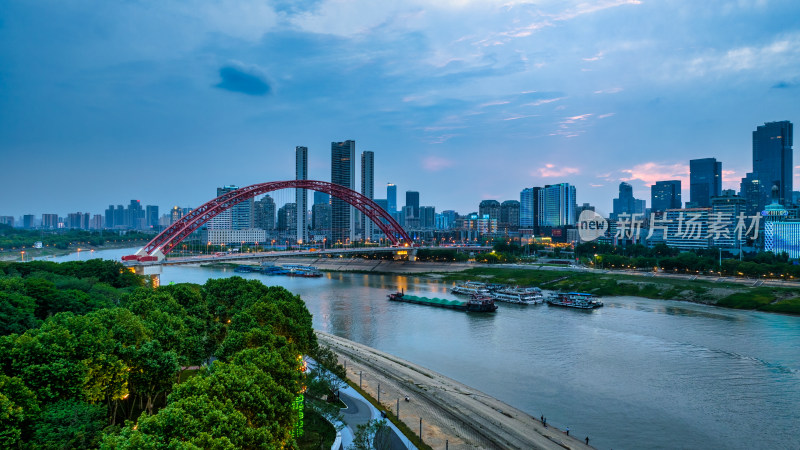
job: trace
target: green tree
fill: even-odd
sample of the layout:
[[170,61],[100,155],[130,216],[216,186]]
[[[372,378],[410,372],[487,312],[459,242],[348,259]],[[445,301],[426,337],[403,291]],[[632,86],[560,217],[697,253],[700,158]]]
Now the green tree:
[[99,405],[94,405],[78,400],[73,399],[59,401],[44,408],[40,417],[36,424],[33,440],[37,448],[48,449],[81,448],[94,448],[98,446],[102,436],[101,432],[106,426],[106,409]]

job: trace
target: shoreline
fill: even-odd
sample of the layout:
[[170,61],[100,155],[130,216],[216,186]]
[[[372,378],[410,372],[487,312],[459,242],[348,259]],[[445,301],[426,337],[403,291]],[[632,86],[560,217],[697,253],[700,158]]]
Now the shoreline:
[[[139,241],[110,242],[100,246],[83,245],[79,247],[76,246],[65,249],[59,249],[55,247],[48,247],[40,249],[33,248],[25,249],[26,261],[28,256],[38,259],[38,258],[55,257],[76,253],[78,248],[82,251],[95,251],[110,250],[122,248],[135,247],[141,247],[149,241],[144,240]],[[9,251],[0,252],[0,262],[19,262],[20,255],[20,251]]]
[[319,342],[329,346],[339,357],[341,363],[346,365],[348,379],[356,385],[361,381],[362,389],[376,400],[378,396],[377,388],[380,383],[381,404],[384,409],[395,412],[398,400],[408,395],[411,401],[400,401],[400,419],[412,430],[419,430],[419,419],[423,422],[423,441],[434,448],[444,448],[446,440],[450,449],[493,448],[546,449],[589,449],[594,448],[585,444],[581,436],[568,436],[565,432],[551,426],[544,427],[539,420],[524,412],[488,395],[445,376],[387,353],[319,330],[315,330]]

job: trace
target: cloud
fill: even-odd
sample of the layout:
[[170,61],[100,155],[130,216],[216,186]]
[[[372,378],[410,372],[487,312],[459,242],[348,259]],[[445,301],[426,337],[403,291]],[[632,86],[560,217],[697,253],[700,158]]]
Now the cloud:
[[219,73],[222,81],[214,87],[234,92],[242,93],[253,96],[264,96],[270,93],[272,89],[265,74],[261,70],[254,66],[246,66],[240,63],[233,63],[219,68]]
[[595,55],[591,57],[587,58],[582,58],[584,62],[585,61],[590,62],[597,61],[603,58],[603,52],[601,51]]
[[575,175],[580,173],[580,169],[571,167],[563,167],[557,168],[552,164],[546,164],[544,168],[539,168],[536,173],[535,171],[532,175],[536,176],[537,175],[544,178],[563,177],[569,175]]
[[648,162],[636,165],[630,169],[624,169],[620,171],[626,175],[619,178],[619,180],[627,182],[637,180],[644,182],[644,184],[649,186],[655,184],[656,181],[677,180],[681,180],[683,188],[689,186],[689,164],[666,164],[654,162]]
[[477,107],[482,108],[490,106],[496,106],[508,104],[510,103],[510,101],[504,100],[500,100],[496,101],[492,101],[484,103]]
[[594,91],[594,94],[614,94],[623,91],[623,88],[619,87],[616,87],[612,88]]
[[[708,74],[717,72],[726,73],[734,73],[753,70],[757,71],[767,67],[776,70],[794,64],[800,57],[800,33],[795,33],[781,36],[769,43],[759,46],[745,46],[729,49],[725,53],[713,52],[698,56],[690,60],[687,70],[688,74],[694,76],[704,76]],[[779,82],[776,86],[780,85],[786,82]]]
[[522,106],[538,106],[549,103],[559,101],[567,97],[558,97],[556,98],[552,98],[540,99],[533,102],[523,104]]
[[441,157],[435,156],[428,156],[423,159],[423,168],[428,171],[434,172],[442,170],[450,167],[454,165],[454,161],[446,159]]

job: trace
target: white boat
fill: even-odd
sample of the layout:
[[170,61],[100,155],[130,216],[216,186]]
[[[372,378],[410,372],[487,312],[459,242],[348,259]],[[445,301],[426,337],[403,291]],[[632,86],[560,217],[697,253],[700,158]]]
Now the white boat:
[[501,292],[492,293],[492,298],[496,301],[519,304],[542,304],[544,300],[541,293]]
[[548,305],[559,306],[581,309],[595,309],[603,306],[603,303],[594,295],[586,293],[571,292],[569,293],[555,293],[549,298],[547,300]]
[[454,286],[450,291],[455,294],[466,295],[482,295],[484,296],[489,293],[489,291],[484,283],[474,282],[466,282],[466,283]]

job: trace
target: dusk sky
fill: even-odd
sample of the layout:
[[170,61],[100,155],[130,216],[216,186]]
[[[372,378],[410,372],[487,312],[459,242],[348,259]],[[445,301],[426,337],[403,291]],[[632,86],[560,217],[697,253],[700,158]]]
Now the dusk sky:
[[518,200],[522,188],[564,182],[576,184],[578,199],[609,213],[620,181],[630,181],[637,197],[650,201],[650,185],[657,180],[683,179],[684,200],[688,200],[688,161],[694,158],[715,157],[722,161],[725,188],[738,189],[740,178],[752,168],[752,130],[767,121],[800,121],[800,4],[797,0],[683,1],[679,0],[525,1],[374,1],[76,1],[3,0],[0,17],[0,215],[82,212],[101,213],[110,204],[127,204],[131,198],[162,207],[199,205],[215,196],[216,186],[294,179],[294,146],[309,147],[309,178],[330,180],[330,141],[356,140],[356,151],[375,151],[375,197],[385,197],[385,183],[396,183],[400,205],[407,189],[420,191],[421,204],[468,213],[483,199]]

